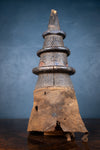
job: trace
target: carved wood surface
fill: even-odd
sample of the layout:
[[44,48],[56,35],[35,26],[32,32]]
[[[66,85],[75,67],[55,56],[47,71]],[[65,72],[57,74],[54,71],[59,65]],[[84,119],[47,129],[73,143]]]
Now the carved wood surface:
[[[43,48],[38,51],[37,54],[40,58],[40,62],[38,67],[34,68],[33,68],[32,72],[37,75],[38,75],[38,80],[35,87],[34,94],[34,107],[33,107],[29,121],[28,127],[27,131],[40,131],[46,133],[44,134],[48,134],[48,132],[53,132],[53,135],[57,127],[59,127],[63,133],[65,133],[68,140],[68,141],[71,140],[71,135],[69,135],[74,133],[72,132],[82,132],[86,133],[88,132],[82,120],[80,115],[77,101],[72,83],[69,76],[75,73],[75,69],[69,66],[68,65],[67,56],[69,56],[70,52],[69,48],[64,47],[64,45],[63,38],[64,40],[66,34],[62,31],[61,32],[60,28],[57,12],[56,10],[51,10],[51,12],[48,26],[48,30],[45,32],[43,34],[44,41]],[[70,132],[68,133],[65,132]]]
[[47,132],[54,131],[56,126],[57,121],[59,122],[61,127],[64,132],[87,132],[87,130],[81,118],[79,111],[77,100],[75,94],[74,89],[69,87],[63,88],[65,87],[45,87],[47,88],[43,88],[34,90],[34,106],[32,110],[28,126],[28,131],[38,131]]

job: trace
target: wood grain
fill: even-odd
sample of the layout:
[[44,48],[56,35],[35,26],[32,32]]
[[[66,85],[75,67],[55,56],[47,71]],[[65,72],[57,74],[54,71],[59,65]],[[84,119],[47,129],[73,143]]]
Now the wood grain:
[[35,90],[34,91],[34,106],[32,110],[28,126],[28,131],[37,131],[46,132],[50,132],[54,131],[58,120],[58,123],[59,121],[61,127],[64,132],[88,132],[81,118],[79,111],[77,100],[75,94],[74,89],[73,89],[69,87],[66,88],[62,87],[49,87],[47,88],[43,88]]

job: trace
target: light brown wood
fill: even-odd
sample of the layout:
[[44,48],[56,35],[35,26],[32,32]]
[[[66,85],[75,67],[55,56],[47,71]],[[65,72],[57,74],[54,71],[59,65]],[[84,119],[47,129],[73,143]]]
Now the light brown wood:
[[28,126],[28,131],[35,131],[50,132],[55,131],[55,128],[58,120],[59,124],[60,122],[60,126],[64,133],[65,132],[83,132],[83,133],[87,132],[87,130],[81,118],[79,111],[77,100],[75,94],[74,89],[69,87],[68,88],[60,87],[46,87],[48,88],[43,88],[35,90],[34,91],[34,106],[32,110]]
[[71,136],[68,132],[66,135],[67,142],[70,142],[71,140]]

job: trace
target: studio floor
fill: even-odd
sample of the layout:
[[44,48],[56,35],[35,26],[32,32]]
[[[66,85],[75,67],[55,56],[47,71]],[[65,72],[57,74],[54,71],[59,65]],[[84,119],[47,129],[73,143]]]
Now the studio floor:
[[76,134],[76,139],[72,142],[66,142],[66,138],[61,136],[48,136],[38,135],[34,134],[32,138],[28,138],[29,136],[29,134],[27,132],[28,119],[0,119],[0,150],[100,150],[100,119],[84,119],[85,124],[89,132],[89,141],[86,143],[81,142],[81,138],[79,134]]

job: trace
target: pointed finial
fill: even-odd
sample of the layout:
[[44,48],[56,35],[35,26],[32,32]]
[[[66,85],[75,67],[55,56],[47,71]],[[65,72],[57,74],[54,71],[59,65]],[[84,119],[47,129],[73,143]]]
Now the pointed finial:
[[49,20],[48,28],[49,29],[42,34],[43,38],[45,38],[45,36],[50,35],[59,35],[63,37],[63,40],[66,36],[66,33],[60,30],[60,27],[58,18],[57,11],[53,9],[51,9],[51,12]]
[[53,9],[51,9],[51,12],[49,20],[48,29],[49,30],[60,30],[60,27],[58,18],[57,11]]

